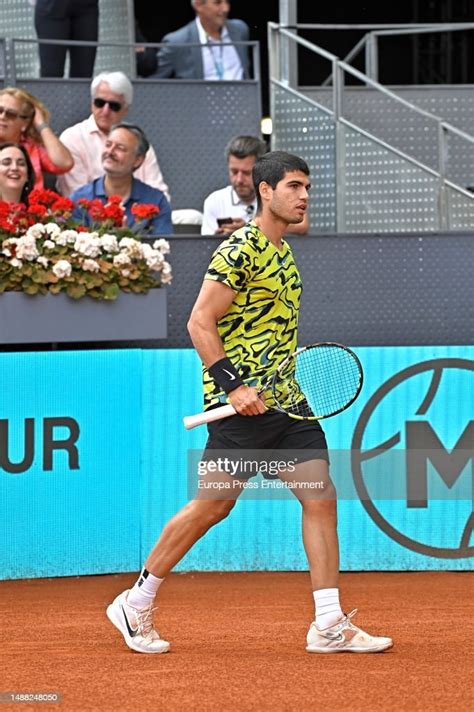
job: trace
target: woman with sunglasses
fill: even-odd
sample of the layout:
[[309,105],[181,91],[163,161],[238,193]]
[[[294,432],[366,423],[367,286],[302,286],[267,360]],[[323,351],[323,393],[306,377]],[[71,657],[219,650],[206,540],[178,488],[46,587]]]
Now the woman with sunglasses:
[[55,174],[61,174],[70,170],[74,164],[73,159],[69,151],[57,137],[49,125],[49,112],[41,101],[23,89],[9,87],[0,90],[0,142],[13,142],[23,145],[28,153],[36,175],[35,188],[44,188],[43,171]]
[[35,175],[33,167],[27,151],[25,147],[19,144],[12,142],[0,143],[0,200],[9,203],[21,203],[28,204],[28,196],[34,185],[35,181]]

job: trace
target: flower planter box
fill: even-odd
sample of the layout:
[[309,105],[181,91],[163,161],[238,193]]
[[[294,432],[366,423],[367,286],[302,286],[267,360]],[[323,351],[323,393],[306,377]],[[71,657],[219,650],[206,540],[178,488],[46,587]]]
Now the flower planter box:
[[120,293],[116,301],[100,301],[85,297],[75,301],[64,293],[32,296],[17,292],[7,292],[0,295],[0,343],[11,344],[73,342],[152,340],[167,337],[167,289],[163,287],[151,290],[148,294]]

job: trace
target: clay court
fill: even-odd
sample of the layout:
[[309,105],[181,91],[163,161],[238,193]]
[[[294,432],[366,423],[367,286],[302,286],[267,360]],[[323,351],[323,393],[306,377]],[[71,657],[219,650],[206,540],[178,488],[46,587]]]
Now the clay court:
[[[0,582],[2,653],[1,691],[61,693],[60,704],[42,704],[40,708],[82,711],[93,710],[310,710],[472,710],[472,688],[472,596],[474,577],[473,573],[348,573],[341,576],[342,601],[345,608],[359,607],[355,623],[375,634],[392,635],[395,648],[383,654],[362,655],[350,654],[324,655],[306,654],[304,647],[306,629],[313,615],[308,575],[304,573],[175,573],[168,578],[159,594],[158,630],[173,644],[169,654],[145,655],[131,652],[105,616],[105,607],[116,594],[134,582],[135,574],[8,581]],[[1,710],[38,709],[38,704],[4,704]]]

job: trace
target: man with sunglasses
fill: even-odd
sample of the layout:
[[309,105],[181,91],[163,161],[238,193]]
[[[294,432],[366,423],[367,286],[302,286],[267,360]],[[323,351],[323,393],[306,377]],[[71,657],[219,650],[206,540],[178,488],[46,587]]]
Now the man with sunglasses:
[[[62,132],[60,139],[68,148],[74,159],[74,168],[59,178],[57,183],[59,191],[65,196],[69,196],[80,187],[94,180],[103,174],[101,158],[110,132],[113,126],[123,121],[131,106],[133,98],[133,85],[123,72],[103,72],[95,77],[91,84],[91,115],[86,119],[68,128]],[[163,192],[169,201],[169,191],[159,167],[154,149],[151,145],[143,162],[133,175],[143,182]]]

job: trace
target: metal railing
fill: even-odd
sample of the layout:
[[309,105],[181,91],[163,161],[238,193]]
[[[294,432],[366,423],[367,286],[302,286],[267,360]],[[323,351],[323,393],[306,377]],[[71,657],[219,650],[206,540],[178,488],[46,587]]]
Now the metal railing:
[[[55,45],[71,47],[76,46],[94,46],[101,49],[110,48],[120,48],[127,56],[125,72],[133,79],[137,79],[135,55],[137,48],[152,48],[157,50],[161,47],[170,47],[165,43],[127,42],[101,42],[62,40],[42,40],[27,38],[0,38],[5,48],[6,59],[5,64],[5,80],[11,84],[15,84],[19,79],[17,55],[18,47],[24,45]],[[250,81],[260,81],[260,62],[259,43],[255,41],[230,41],[221,44],[225,46],[241,46],[248,47],[251,53],[253,72],[253,77]],[[182,43],[174,47],[201,47],[201,43]],[[22,74],[20,79],[39,78],[36,76]],[[152,76],[146,79],[155,79],[160,79]]]
[[[364,50],[365,58],[365,74],[374,80],[378,81],[379,53],[379,38],[391,36],[397,36],[464,31],[474,29],[474,22],[448,23],[370,24],[335,25],[323,24],[299,24],[293,28],[287,27],[282,29],[313,30],[345,30],[369,30],[344,57],[342,61],[349,63],[354,59]],[[329,75],[321,84],[326,87],[331,81],[333,75]]]
[[[331,110],[308,97],[304,97],[306,103],[310,103],[319,110],[330,113],[335,123],[336,137],[337,231],[343,231],[345,226],[344,213],[344,158],[343,133],[340,129],[343,125],[358,132],[380,146],[431,176],[436,176],[438,180],[437,221],[438,229],[449,229],[449,206],[446,193],[448,187],[474,202],[474,196],[468,191],[448,180],[446,174],[446,165],[449,135],[455,136],[465,142],[471,150],[474,144],[474,137],[459,129],[439,116],[423,109],[401,97],[368,75],[356,69],[346,61],[340,59],[332,53],[296,34],[294,30],[305,29],[372,29],[345,58],[353,58],[365,44],[371,63],[372,72],[376,74],[377,60],[377,37],[383,34],[390,34],[434,31],[434,25],[417,26],[387,26],[359,25],[298,25],[288,29],[270,21],[268,25],[268,38],[270,73],[270,86],[276,86],[298,93],[300,97],[304,96],[296,86],[291,87],[294,71],[289,71],[291,55],[295,63],[297,54],[293,51],[297,45],[306,49],[331,63],[332,103]],[[437,129],[437,171],[350,121],[344,115],[345,83],[345,73],[349,74],[374,90],[428,121],[435,122]],[[474,23],[459,23],[448,27],[455,29],[474,29]],[[274,126],[274,130],[278,132],[278,126]]]

